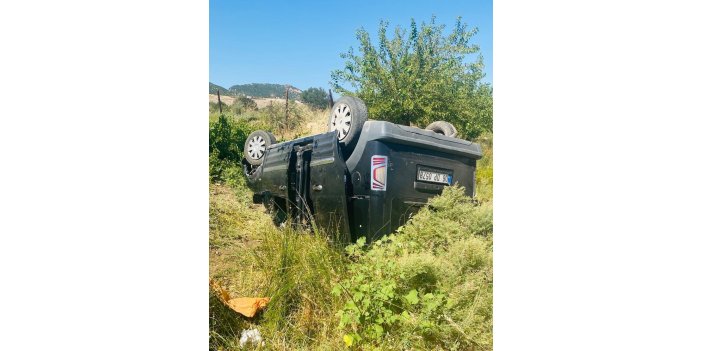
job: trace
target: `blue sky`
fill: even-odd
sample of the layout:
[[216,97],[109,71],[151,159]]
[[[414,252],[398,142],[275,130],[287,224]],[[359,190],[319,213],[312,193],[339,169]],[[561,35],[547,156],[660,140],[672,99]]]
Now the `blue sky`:
[[365,0],[357,1],[232,1],[210,0],[210,18],[209,73],[210,81],[227,88],[234,84],[257,83],[270,83],[291,84],[303,90],[312,87],[329,88],[331,70],[342,68],[344,61],[339,55],[350,47],[357,47],[356,30],[363,26],[375,40],[380,19],[390,21],[388,33],[398,25],[408,29],[411,17],[418,22],[428,22],[433,13],[438,24],[446,24],[448,32],[459,15],[471,27],[478,27],[479,31],[473,42],[480,46],[485,65],[485,82],[492,83],[492,1],[369,1]]

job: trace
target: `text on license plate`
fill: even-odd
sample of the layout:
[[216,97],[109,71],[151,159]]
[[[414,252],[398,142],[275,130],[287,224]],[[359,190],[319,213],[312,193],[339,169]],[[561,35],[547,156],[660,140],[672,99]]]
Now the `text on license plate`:
[[446,184],[450,185],[451,182],[449,174],[445,173],[430,171],[419,169],[417,173],[417,180],[430,182]]

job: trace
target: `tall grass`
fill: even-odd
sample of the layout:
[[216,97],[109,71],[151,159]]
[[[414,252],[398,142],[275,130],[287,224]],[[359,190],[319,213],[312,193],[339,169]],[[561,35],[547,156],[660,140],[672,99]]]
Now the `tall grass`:
[[233,296],[272,297],[264,313],[252,319],[234,313],[225,306],[211,293],[210,300],[210,348],[215,349],[236,349],[241,330],[256,327],[263,333],[267,344],[274,349],[296,348],[301,349],[329,349],[340,345],[341,338],[334,316],[340,307],[341,300],[330,293],[334,284],[338,283],[345,273],[349,262],[342,252],[329,243],[329,236],[300,229],[278,228],[260,206],[251,204],[248,189],[214,184],[210,186],[210,276],[218,282]]
[[[346,349],[345,336],[357,333],[359,337],[350,347],[357,349],[490,349],[492,344],[492,208],[488,204],[478,205],[462,194],[462,189],[450,189],[434,199],[395,234],[370,246],[354,245],[345,253],[331,245],[327,236],[303,230],[276,227],[268,215],[254,205],[247,203],[226,186],[213,185],[211,193],[211,247],[210,274],[234,296],[271,297],[269,306],[255,318],[249,319],[230,311],[215,298],[210,299],[210,342],[213,349],[237,349],[236,342],[243,329],[259,328],[270,349]],[[370,310],[356,310],[355,306],[376,299],[379,291],[394,296]],[[372,318],[358,319],[351,323],[341,323],[346,313],[352,319],[355,312],[369,313]],[[377,316],[396,316],[395,321],[376,323]],[[374,332],[377,323],[384,332],[377,338],[363,330]],[[414,291],[418,301],[414,304],[405,297]]]
[[329,245],[326,237],[317,234],[289,229],[269,232],[264,237],[261,247],[253,253],[256,258],[256,264],[263,272],[262,278],[266,283],[265,296],[272,296],[261,325],[270,337],[272,343],[282,348],[287,345],[303,346],[306,348],[337,343],[340,339],[334,317],[341,304],[341,300],[331,294],[332,287],[344,276],[349,262],[343,254]]
[[[272,297],[268,306],[253,318],[247,318],[229,309],[211,291],[210,298],[210,349],[236,350],[243,329],[258,328],[267,344],[262,349],[282,350],[386,349],[390,350],[427,349],[485,350],[492,348],[492,136],[479,137],[485,157],[477,163],[477,202],[465,197],[461,189],[450,188],[417,213],[408,223],[392,235],[371,245],[351,245],[344,250],[331,242],[327,234],[287,226],[278,228],[262,206],[253,204],[241,170],[236,166],[224,171],[224,179],[210,184],[210,276],[234,297]],[[325,131],[328,111],[305,114],[294,130],[276,132],[279,140]],[[258,123],[257,128],[266,129],[261,110],[252,110],[236,114],[230,111],[224,116],[233,123]]]

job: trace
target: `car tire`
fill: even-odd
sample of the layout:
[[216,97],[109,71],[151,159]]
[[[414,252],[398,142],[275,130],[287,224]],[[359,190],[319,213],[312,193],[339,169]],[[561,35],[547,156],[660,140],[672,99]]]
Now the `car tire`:
[[338,142],[341,146],[343,151],[348,155],[353,149],[364,124],[368,120],[368,115],[366,106],[361,99],[349,96],[343,96],[333,105],[329,121],[329,131],[336,131]]
[[270,146],[276,143],[276,138],[270,133],[262,130],[258,130],[251,133],[246,140],[244,146],[244,156],[249,163],[254,166],[258,166],[262,164],[266,152]]
[[443,121],[436,121],[428,125],[425,129],[430,130],[436,133],[444,135],[450,137],[457,137],[457,131],[455,127],[451,123]]

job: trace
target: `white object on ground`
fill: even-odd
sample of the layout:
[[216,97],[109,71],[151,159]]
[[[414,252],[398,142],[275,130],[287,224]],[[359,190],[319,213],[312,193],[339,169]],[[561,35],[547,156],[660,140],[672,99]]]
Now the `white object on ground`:
[[242,348],[250,344],[254,347],[261,345],[259,344],[264,344],[262,337],[258,329],[252,329],[248,330],[244,330],[240,339],[239,344]]

